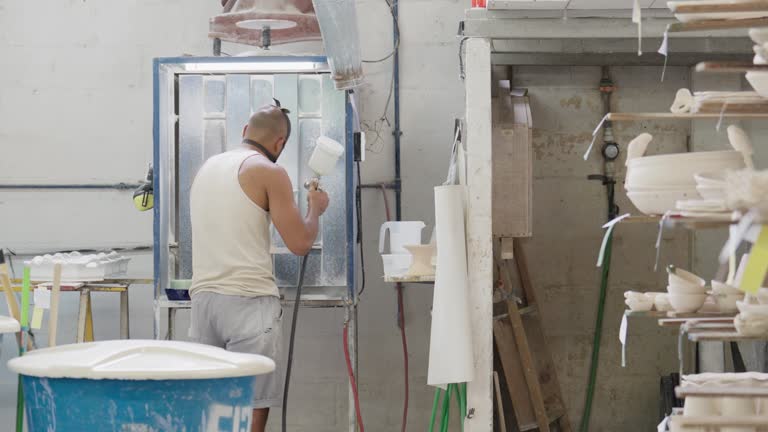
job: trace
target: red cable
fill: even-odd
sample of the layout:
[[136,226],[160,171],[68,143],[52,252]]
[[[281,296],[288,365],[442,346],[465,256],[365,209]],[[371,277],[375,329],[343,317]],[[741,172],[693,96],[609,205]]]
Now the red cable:
[[[404,386],[404,402],[401,429],[401,432],[406,432],[409,401],[409,364],[407,343],[407,339],[405,329],[405,316],[403,296],[403,286],[400,282],[396,284],[397,294],[398,316],[398,324],[401,334],[403,352]],[[381,188],[384,202],[387,222],[391,220],[389,204],[385,188],[383,184]]]
[[404,361],[404,378],[405,392],[402,421],[401,432],[406,432],[409,398],[409,366],[407,342],[405,327],[403,292],[403,285],[399,283],[397,285],[399,320],[399,325],[401,333]]
[[364,432],[364,427],[362,419],[359,399],[358,390],[350,357],[348,337],[348,321],[344,323],[343,336],[343,344],[345,357],[350,383],[354,398],[357,421],[359,426],[360,432]]

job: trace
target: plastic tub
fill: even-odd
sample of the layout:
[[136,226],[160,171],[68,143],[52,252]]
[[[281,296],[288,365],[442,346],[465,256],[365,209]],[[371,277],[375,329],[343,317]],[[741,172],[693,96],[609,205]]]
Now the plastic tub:
[[347,90],[361,85],[364,81],[360,50],[356,8],[354,0],[314,0],[313,2],[316,16],[320,27],[325,51],[335,84],[337,90]]
[[171,341],[120,340],[70,345],[38,350],[8,362],[9,369],[22,375],[29,432],[66,431],[176,431],[199,432],[224,430],[231,431],[250,431],[255,376],[272,372],[276,366],[273,361],[263,356],[234,353],[210,346]]
[[382,254],[383,265],[383,269],[385,277],[400,277],[405,275],[408,271],[412,262],[412,255],[408,254]]

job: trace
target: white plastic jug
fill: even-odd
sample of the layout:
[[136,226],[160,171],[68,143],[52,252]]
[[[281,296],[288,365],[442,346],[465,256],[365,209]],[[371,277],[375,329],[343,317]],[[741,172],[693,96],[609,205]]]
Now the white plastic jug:
[[418,245],[422,244],[421,237],[421,232],[425,225],[422,221],[402,221],[398,222],[387,222],[383,224],[380,229],[379,253],[384,253],[385,240],[387,231],[390,231],[390,254],[411,254],[403,247],[406,245]]

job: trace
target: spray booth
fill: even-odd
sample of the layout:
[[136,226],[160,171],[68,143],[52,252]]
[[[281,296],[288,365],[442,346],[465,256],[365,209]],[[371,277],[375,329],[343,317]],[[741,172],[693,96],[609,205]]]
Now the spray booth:
[[[353,158],[351,131],[351,111],[346,92],[335,89],[325,57],[183,57],[156,59],[154,65],[154,144],[155,189],[154,228],[155,336],[160,338],[160,311],[168,311],[168,337],[173,338],[173,319],[178,308],[190,308],[189,302],[167,300],[165,290],[175,280],[192,279],[192,246],[189,207],[190,189],[197,171],[207,158],[240,145],[243,128],[252,112],[276,99],[288,110],[294,130],[278,162],[288,171],[300,209],[306,211],[306,191],[301,185],[314,175],[306,165],[318,136],[324,135],[342,143],[347,149],[335,172],[322,178],[323,187],[331,196],[331,205],[321,219],[321,231],[308,259],[302,304],[312,307],[349,307],[350,319],[354,322],[354,246],[355,230]],[[299,271],[299,258],[289,252],[272,226],[272,252],[275,274],[284,299],[293,298]]]

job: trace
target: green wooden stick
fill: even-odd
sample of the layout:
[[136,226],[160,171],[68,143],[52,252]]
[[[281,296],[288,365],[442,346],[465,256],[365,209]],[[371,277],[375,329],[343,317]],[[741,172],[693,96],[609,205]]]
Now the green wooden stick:
[[30,294],[30,279],[31,279],[29,266],[24,268],[22,291],[22,309],[20,315],[22,328],[28,327],[29,323]]

